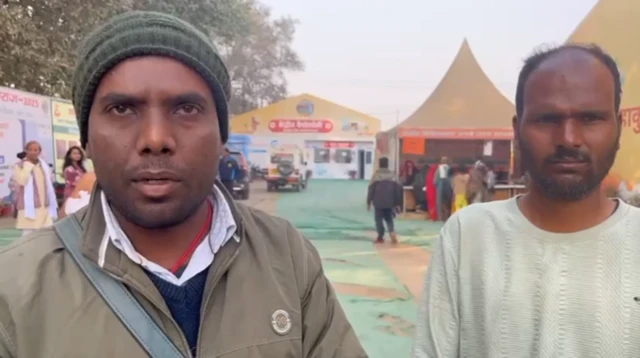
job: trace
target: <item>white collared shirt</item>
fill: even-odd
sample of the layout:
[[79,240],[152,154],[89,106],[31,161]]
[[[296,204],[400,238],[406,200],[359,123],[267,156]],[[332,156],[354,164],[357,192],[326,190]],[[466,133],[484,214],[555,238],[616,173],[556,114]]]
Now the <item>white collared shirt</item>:
[[157,276],[175,285],[181,285],[208,268],[213,262],[215,255],[222,246],[232,238],[239,242],[239,238],[235,234],[237,227],[229,205],[219,188],[214,188],[215,212],[210,232],[196,249],[181,276],[177,277],[171,272],[157,264],[148,260],[137,252],[117,221],[111,209],[103,192],[101,192],[101,202],[105,220],[106,228],[100,248],[98,264],[103,267],[106,253],[109,242],[124,253],[131,260]]

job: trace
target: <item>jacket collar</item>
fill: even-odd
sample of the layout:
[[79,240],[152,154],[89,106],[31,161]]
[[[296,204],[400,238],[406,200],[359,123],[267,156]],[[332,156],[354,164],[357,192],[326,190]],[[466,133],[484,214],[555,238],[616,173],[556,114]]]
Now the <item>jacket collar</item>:
[[[90,201],[86,208],[75,213],[76,217],[80,223],[83,230],[83,238],[82,251],[84,255],[110,273],[119,277],[124,276],[133,269],[139,272],[140,268],[130,260],[119,250],[106,239],[107,232],[104,214],[101,203],[101,189],[96,180],[91,196]],[[243,223],[243,219],[239,212],[238,208],[231,195],[219,181],[216,181],[214,185],[221,191],[228,204],[237,226],[236,235],[238,240],[242,243],[245,233],[245,229]],[[100,256],[100,250],[105,250],[104,259],[103,263],[98,262]]]

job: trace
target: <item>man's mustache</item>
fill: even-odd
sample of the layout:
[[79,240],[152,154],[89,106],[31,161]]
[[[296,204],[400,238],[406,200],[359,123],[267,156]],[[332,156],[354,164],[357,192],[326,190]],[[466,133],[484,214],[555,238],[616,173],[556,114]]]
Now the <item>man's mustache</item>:
[[563,147],[557,147],[556,152],[552,155],[545,158],[544,164],[553,164],[565,162],[570,161],[582,162],[587,163],[591,163],[592,161],[591,155],[579,149]]
[[126,170],[130,173],[134,173],[144,171],[167,171],[179,173],[184,171],[187,169],[183,166],[179,165],[170,159],[165,157],[150,157],[141,163]]

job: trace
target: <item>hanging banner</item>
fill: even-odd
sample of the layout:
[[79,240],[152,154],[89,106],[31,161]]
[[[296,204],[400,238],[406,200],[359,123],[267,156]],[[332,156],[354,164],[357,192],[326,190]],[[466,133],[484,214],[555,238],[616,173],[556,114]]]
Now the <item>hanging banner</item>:
[[[64,162],[64,158],[69,148],[73,146],[80,146],[80,136],[74,108],[71,102],[57,99],[52,99],[52,118],[54,146],[55,160],[55,170],[57,182],[64,183],[64,180],[62,167]],[[85,159],[84,166],[89,171],[93,171],[93,167],[92,163],[89,159]]]
[[425,138],[417,137],[406,137],[402,139],[402,153],[404,154],[419,155],[423,155],[425,152]]
[[55,170],[57,181],[63,183],[64,181],[62,174],[62,167],[65,155],[68,149],[73,146],[80,146],[79,131],[73,106],[70,102],[52,99],[52,120],[53,130],[55,162]]
[[452,128],[448,129],[444,128],[434,128],[430,129],[424,128],[400,128],[399,133],[401,138],[412,137],[420,137],[430,139],[446,139],[489,140],[509,140],[513,139],[513,130],[510,128],[490,128],[486,129],[480,128]]
[[54,161],[50,102],[49,98],[0,86],[0,201],[9,199],[9,183],[13,170],[13,166],[18,162],[17,153],[22,151],[29,141],[38,141],[42,148],[41,158],[50,163]]
[[492,156],[493,154],[493,141],[489,140],[484,142],[483,151],[483,156]]

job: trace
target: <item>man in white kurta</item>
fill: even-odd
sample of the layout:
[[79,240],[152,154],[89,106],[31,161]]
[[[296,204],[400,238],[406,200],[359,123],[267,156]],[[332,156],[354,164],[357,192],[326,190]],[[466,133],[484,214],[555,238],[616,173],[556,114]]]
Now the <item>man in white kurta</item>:
[[[17,215],[16,228],[23,230],[23,234],[27,234],[31,231],[46,227],[51,226],[56,218],[55,210],[56,205],[55,196],[52,183],[50,178],[49,169],[44,161],[39,158],[41,151],[40,143],[35,142],[29,142],[26,147],[27,157],[22,161],[16,164],[14,168],[14,179],[18,185],[17,192],[17,207],[18,211]],[[29,186],[32,186],[31,195],[30,192]]]

